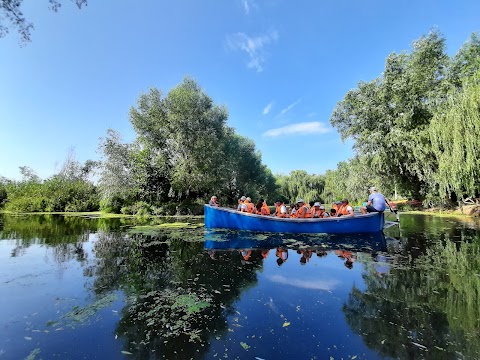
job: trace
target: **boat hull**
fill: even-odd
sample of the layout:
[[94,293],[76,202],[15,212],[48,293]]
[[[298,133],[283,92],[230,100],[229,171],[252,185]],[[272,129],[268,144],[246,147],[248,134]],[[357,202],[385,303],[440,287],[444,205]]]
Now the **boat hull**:
[[358,215],[354,217],[346,217],[319,219],[286,219],[245,213],[230,209],[215,207],[209,205],[205,205],[205,228],[217,228],[263,232],[284,233],[318,233],[337,234],[366,233],[379,232],[383,230],[384,222],[384,217],[383,213],[371,213],[363,215]]

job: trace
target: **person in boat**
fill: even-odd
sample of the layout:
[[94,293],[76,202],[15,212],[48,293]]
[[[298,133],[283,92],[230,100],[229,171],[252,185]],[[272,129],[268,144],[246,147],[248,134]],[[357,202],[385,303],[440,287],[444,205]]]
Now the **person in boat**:
[[271,215],[271,211],[269,206],[267,204],[265,200],[263,203],[262,210],[263,208],[264,215],[268,215],[267,216]]
[[336,201],[338,202],[333,202],[331,208],[335,210],[336,214],[337,213],[339,208],[340,208],[341,204],[341,201]]
[[298,199],[297,203],[298,207],[294,217],[297,218],[305,218],[309,217],[306,215],[309,213],[309,209],[308,208],[305,204],[303,200],[304,199]]
[[337,211],[337,217],[343,216],[348,217],[352,217],[354,216],[354,212],[353,208],[349,203],[348,199],[344,198],[346,199],[343,199],[339,208]]
[[337,215],[336,209],[335,208],[331,208],[330,213],[330,217],[336,217]]
[[[257,210],[257,214],[258,213],[262,215],[269,216],[271,212],[270,213],[270,209],[267,204],[265,200],[262,199],[260,200],[262,204],[261,205],[259,213]],[[258,208],[256,209],[258,210]]]
[[217,198],[216,196],[212,196],[209,202],[210,207],[211,206],[214,206],[219,207],[219,204],[217,202]]
[[320,202],[315,202],[311,210],[311,217],[316,218],[324,218],[329,217],[329,215],[326,211],[325,213],[325,207],[321,205],[320,206]]
[[298,208],[298,205],[296,204],[291,203],[289,207],[289,216],[291,217],[295,217],[295,214]]
[[276,210],[274,214],[272,215],[274,216],[282,218],[284,218],[288,217],[287,209],[285,205],[282,201],[278,200],[275,203]]
[[262,209],[263,205],[263,199],[260,199],[255,205],[256,212],[257,214],[261,214]]
[[307,211],[305,217],[306,218],[312,218],[313,216],[312,211],[311,213],[314,203],[316,202],[312,201],[307,204],[305,202],[306,209],[307,207]]
[[386,198],[383,194],[379,193],[375,187],[370,187],[369,190],[370,194],[368,198],[367,206],[361,208],[362,215],[363,214],[374,212],[384,212],[387,205],[391,208],[393,204]]
[[246,198],[247,197],[243,196],[238,200],[238,204],[237,209],[239,211],[244,211],[242,210],[245,206],[244,203],[246,199]]
[[251,198],[249,197],[247,197],[244,202],[244,206],[245,205],[242,209],[243,212],[251,213],[255,214],[256,212],[256,211],[254,204],[251,202]]

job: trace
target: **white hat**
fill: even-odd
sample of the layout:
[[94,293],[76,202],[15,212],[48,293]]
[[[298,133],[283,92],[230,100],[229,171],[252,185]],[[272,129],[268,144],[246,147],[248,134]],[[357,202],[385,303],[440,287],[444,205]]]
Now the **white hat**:
[[240,199],[241,201],[245,201],[246,199],[245,195],[244,197],[243,195]]
[[325,207],[324,206],[320,206],[321,211],[322,210],[325,210]]
[[304,200],[300,198],[300,199],[297,200],[297,203],[304,203]]
[[246,200],[251,201],[251,198],[249,197],[247,197]]
[[369,191],[377,191],[376,187],[373,186],[369,188]]
[[320,206],[320,202],[315,202],[314,204],[315,208],[316,206]]

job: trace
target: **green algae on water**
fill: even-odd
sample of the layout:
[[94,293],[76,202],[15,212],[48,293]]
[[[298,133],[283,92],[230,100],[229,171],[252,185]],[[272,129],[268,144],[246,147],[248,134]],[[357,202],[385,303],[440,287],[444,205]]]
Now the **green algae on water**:
[[91,304],[87,305],[83,308],[78,306],[74,307],[71,311],[64,315],[63,318],[71,321],[74,323],[82,323],[88,320],[92,316],[99,310],[104,308],[110,305],[117,299],[117,295],[113,293],[110,293],[97,300]]

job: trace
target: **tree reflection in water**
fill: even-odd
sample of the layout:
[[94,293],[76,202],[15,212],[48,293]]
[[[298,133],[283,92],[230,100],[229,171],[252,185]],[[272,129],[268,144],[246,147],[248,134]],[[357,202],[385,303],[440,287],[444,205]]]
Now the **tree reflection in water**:
[[178,237],[178,232],[164,230],[155,235],[134,234],[130,235],[120,232],[99,232],[94,248],[97,260],[88,271],[91,275],[95,275],[94,288],[97,295],[117,289],[125,291],[127,303],[122,312],[122,318],[118,324],[117,334],[125,339],[126,349],[140,359],[150,356],[172,358],[192,358],[208,351],[208,338],[213,335],[220,336],[227,332],[226,317],[234,311],[230,307],[244,289],[254,285],[257,280],[256,270],[261,267],[263,258],[260,253],[252,255],[246,263],[239,252],[225,252],[216,256],[214,261],[203,248],[203,242],[187,240],[200,234],[203,240],[203,229],[182,232],[186,241]]
[[[411,218],[407,218],[410,223],[403,224],[404,247],[394,258],[387,277],[382,275],[372,263],[365,267],[363,277],[366,287],[364,292],[354,286],[343,308],[347,320],[352,329],[362,336],[367,346],[378,351],[381,355],[396,358],[421,358],[444,359],[462,358],[471,359],[480,357],[480,247],[478,230],[472,229],[468,225],[439,229],[430,224],[438,219],[420,218],[421,224],[413,222]],[[418,227],[426,230],[419,232]]]

